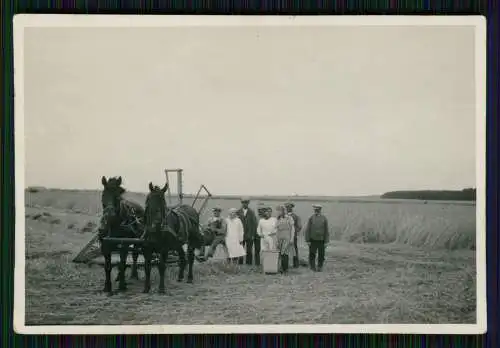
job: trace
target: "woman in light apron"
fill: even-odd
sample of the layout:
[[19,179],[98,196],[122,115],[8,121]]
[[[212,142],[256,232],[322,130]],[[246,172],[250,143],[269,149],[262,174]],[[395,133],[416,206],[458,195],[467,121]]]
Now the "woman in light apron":
[[243,233],[244,235],[243,225],[241,221],[238,217],[236,208],[231,208],[229,211],[229,215],[226,219],[226,234],[225,241],[227,253],[227,258],[235,262],[241,257],[246,255],[246,251],[242,245],[243,241]]
[[275,246],[276,242],[275,243],[276,233],[276,225],[277,221],[275,217],[272,217],[272,210],[265,206],[262,210],[262,216],[259,221],[257,229],[257,233],[261,238],[260,243],[261,241],[261,251],[268,251],[275,250]]

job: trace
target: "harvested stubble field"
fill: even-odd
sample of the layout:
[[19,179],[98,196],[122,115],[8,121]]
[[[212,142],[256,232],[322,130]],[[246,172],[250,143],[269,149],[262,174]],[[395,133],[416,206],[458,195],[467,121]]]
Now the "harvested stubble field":
[[[104,275],[101,267],[75,264],[70,261],[92,237],[100,209],[100,192],[85,191],[41,190],[26,193],[26,325],[179,324],[307,324],[424,323],[476,323],[475,218],[475,205],[447,202],[442,203],[406,201],[354,200],[332,200],[323,203],[324,213],[329,219],[333,239],[327,250],[327,260],[323,273],[313,273],[304,267],[291,271],[288,276],[264,275],[254,267],[240,266],[236,269],[223,265],[218,260],[194,265],[195,284],[176,283],[177,266],[167,267],[167,295],[157,294],[157,270],[153,271],[152,294],[142,294],[142,269],[139,281],[128,280],[128,292],[110,296],[101,293]],[[311,212],[311,202],[296,199],[296,211],[304,221]],[[224,209],[240,205],[237,199],[222,198],[210,200],[208,207],[218,204]],[[128,192],[129,198],[144,205],[145,195]],[[306,260],[307,252],[302,242],[301,258]],[[266,203],[276,205],[278,201],[268,197]],[[208,208],[201,219],[205,220],[209,213]]]

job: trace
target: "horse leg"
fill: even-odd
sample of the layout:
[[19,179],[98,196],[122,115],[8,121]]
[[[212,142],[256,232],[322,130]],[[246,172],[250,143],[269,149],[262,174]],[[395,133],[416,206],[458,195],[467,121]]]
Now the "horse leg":
[[[115,282],[119,282],[120,280],[120,263],[118,265],[118,273],[116,275]],[[127,269],[125,266],[125,271],[124,269],[123,273],[124,278],[126,273],[127,273]],[[121,253],[120,255],[120,261],[121,263]],[[120,247],[121,246],[117,247],[120,248]],[[125,258],[126,260],[126,257]]]
[[187,254],[188,268],[188,276],[187,283],[193,283],[193,266],[195,257],[194,252],[194,248],[191,244],[189,245],[188,246]]
[[111,273],[112,269],[111,256],[111,251],[104,248],[102,248],[102,252],[104,257],[104,262],[105,278],[105,282],[103,291],[107,293],[111,293],[112,291]]
[[160,278],[159,293],[161,294],[165,294],[165,278],[166,262],[168,254],[168,252],[164,250],[163,249],[160,253],[160,257],[158,267]]
[[179,259],[178,260],[179,271],[177,281],[179,282],[183,281],[184,277],[184,273],[186,264],[186,255],[183,248],[182,249],[182,245],[177,251]]
[[152,265],[152,252],[151,248],[147,247],[143,248],[143,253],[145,262],[144,266],[145,276],[145,280],[143,293],[148,293],[150,292],[151,284],[151,278],[150,280]]
[[125,280],[125,276],[126,264],[128,253],[128,248],[127,246],[123,247],[123,245],[120,250],[119,275],[119,291],[123,291],[127,290],[127,288]]
[[137,247],[136,246],[132,252],[132,255],[133,261],[131,274],[130,278],[132,279],[139,280],[137,265],[137,262],[139,254]]

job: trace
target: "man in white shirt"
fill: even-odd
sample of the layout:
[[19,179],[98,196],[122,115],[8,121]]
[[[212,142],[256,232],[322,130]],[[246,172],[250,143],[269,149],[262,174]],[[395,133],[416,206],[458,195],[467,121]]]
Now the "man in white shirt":
[[261,238],[260,243],[261,241],[261,251],[267,251],[274,250],[276,242],[275,243],[276,233],[276,218],[271,216],[272,214],[272,209],[266,207],[261,208],[262,216],[259,221],[257,229],[257,235]]

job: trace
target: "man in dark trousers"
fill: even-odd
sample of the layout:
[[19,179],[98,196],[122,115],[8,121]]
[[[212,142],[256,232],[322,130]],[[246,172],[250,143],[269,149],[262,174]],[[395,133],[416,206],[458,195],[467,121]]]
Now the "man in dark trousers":
[[[260,238],[257,233],[258,220],[254,211],[249,208],[250,199],[245,197],[241,199],[241,207],[238,211],[238,216],[242,222],[244,230],[244,240],[243,245],[246,249],[246,265],[252,265],[254,256],[255,254],[255,265],[260,266]],[[241,257],[238,263],[243,264],[243,260]]]
[[298,269],[299,265],[299,256],[298,251],[297,236],[300,232],[302,228],[300,217],[293,211],[294,207],[294,203],[290,202],[286,202],[285,205],[288,215],[289,215],[293,218],[295,231],[293,243],[294,243],[295,254],[293,258],[293,267]]
[[[305,239],[309,246],[309,265],[312,270],[321,272],[323,267],[325,256],[325,248],[329,241],[329,233],[328,220],[322,213],[322,205],[313,205],[314,213],[308,220],[305,230]],[[318,254],[318,263],[316,268],[316,254]]]

